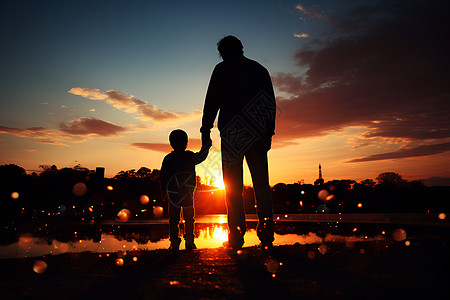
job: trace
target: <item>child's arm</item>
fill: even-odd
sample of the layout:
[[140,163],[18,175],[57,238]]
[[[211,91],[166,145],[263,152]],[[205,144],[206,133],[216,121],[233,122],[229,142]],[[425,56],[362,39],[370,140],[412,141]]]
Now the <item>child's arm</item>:
[[202,147],[200,151],[196,153],[194,153],[194,163],[197,164],[198,164],[204,161],[207,157],[210,149],[212,145],[212,141],[210,141],[210,142],[204,145],[202,145]]

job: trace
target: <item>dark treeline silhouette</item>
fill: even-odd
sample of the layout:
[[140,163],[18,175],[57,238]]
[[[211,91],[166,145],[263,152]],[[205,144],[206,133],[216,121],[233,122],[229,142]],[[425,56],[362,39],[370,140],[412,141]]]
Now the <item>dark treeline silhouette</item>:
[[[165,215],[167,211],[167,206],[162,197],[159,178],[160,170],[143,167],[138,170],[122,171],[112,178],[104,178],[101,172],[92,171],[78,165],[72,168],[59,169],[55,166],[41,166],[42,172],[29,174],[20,166],[9,164],[0,166],[0,197],[2,205],[1,214],[2,222],[9,222],[19,220],[58,220],[95,222],[99,220],[117,219],[117,213],[122,209],[129,209],[132,219],[143,219],[161,217],[159,213],[154,212],[155,207],[163,207]],[[431,213],[449,212],[450,204],[448,198],[450,187],[429,187],[418,181],[405,181],[398,173],[386,172],[381,174],[374,180],[368,179],[358,182],[351,180],[334,180],[316,185],[295,183],[291,184],[279,183],[271,188],[274,213]],[[196,214],[226,213],[225,192],[214,187],[202,183],[201,178],[197,175],[197,188],[194,195]],[[253,188],[246,186],[243,193],[246,214],[256,213]],[[142,199],[143,194],[149,198]]]

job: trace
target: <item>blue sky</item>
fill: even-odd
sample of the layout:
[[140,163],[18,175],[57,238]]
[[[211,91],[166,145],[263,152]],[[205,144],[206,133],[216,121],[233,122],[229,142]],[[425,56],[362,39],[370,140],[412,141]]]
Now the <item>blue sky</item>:
[[[109,177],[122,170],[142,167],[159,168],[163,154],[160,144],[167,143],[167,135],[173,128],[184,128],[194,140],[190,143],[194,150],[198,144],[201,110],[211,71],[220,60],[216,50],[217,39],[229,34],[238,36],[243,42],[245,55],[262,63],[271,72],[280,110],[274,147],[270,154],[272,172],[271,183],[303,180],[311,182],[317,177],[317,165],[322,162],[325,179],[353,178],[358,179],[373,178],[382,171],[397,171],[409,179],[450,178],[450,169],[441,162],[449,162],[449,141],[448,124],[444,119],[449,110],[441,98],[447,93],[441,85],[430,92],[432,85],[409,69],[410,62],[416,62],[416,70],[429,66],[428,74],[445,75],[435,61],[447,66],[448,60],[442,61],[447,46],[439,44],[433,31],[448,24],[437,25],[448,6],[435,1],[171,1],[2,1],[1,32],[2,38],[0,78],[3,86],[0,92],[0,163],[14,163],[35,171],[40,164],[55,164],[59,167],[72,166],[79,163],[88,167],[105,166]],[[413,49],[404,28],[423,10],[417,29],[417,49]],[[398,77],[406,77],[394,88],[387,88]],[[386,79],[382,67],[391,75],[398,71],[398,76]],[[393,67],[398,57],[412,57]],[[424,96],[408,101],[420,93],[413,89],[419,86]],[[172,117],[158,119],[152,114],[167,114]],[[380,61],[367,65],[369,57],[376,57]],[[214,145],[218,152],[219,139],[216,131]],[[433,56],[423,44],[437,50]],[[376,80],[362,80],[372,73]],[[372,91],[379,86],[384,93]],[[412,53],[402,54],[394,49]],[[357,82],[348,78],[362,78]],[[140,108],[140,101],[148,103]],[[146,108],[152,115],[144,114]]]

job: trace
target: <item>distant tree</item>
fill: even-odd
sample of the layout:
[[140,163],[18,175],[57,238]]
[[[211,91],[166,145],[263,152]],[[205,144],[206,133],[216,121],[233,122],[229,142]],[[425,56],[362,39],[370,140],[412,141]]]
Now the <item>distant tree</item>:
[[151,178],[152,174],[152,170],[146,167],[141,167],[136,173],[136,177],[144,179]]
[[25,169],[21,167],[14,164],[0,165],[0,176],[3,177],[17,177],[21,176],[26,175],[26,173]]
[[73,167],[73,170],[86,173],[90,173],[91,172],[88,168],[84,167],[79,164],[77,164],[77,165]]
[[136,178],[136,174],[135,169],[130,169],[132,170],[122,171],[121,171],[114,176],[115,179],[127,179]]
[[376,183],[374,180],[370,179],[364,179],[366,180],[363,180],[359,183],[363,186],[372,187],[374,187]]
[[406,181],[402,179],[402,176],[397,173],[393,172],[383,172],[385,173],[380,173],[376,178],[378,184],[391,185],[401,185],[405,183]]
[[56,174],[58,171],[58,169],[56,165],[48,166],[50,165],[39,165],[39,169],[40,168],[43,170],[40,175],[41,176],[45,176],[53,174]]

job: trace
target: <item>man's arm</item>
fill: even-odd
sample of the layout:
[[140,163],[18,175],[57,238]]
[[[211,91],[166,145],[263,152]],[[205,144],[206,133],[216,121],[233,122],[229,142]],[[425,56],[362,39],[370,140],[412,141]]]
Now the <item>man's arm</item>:
[[270,98],[269,101],[271,101],[271,105],[273,109],[271,112],[270,121],[268,124],[267,131],[267,135],[272,136],[275,134],[275,128],[276,108],[277,110],[275,96],[273,86],[270,75],[269,74],[267,70],[265,82],[265,89],[268,94],[269,98]]
[[216,66],[212,73],[204,103],[202,122],[202,126],[200,130],[202,134],[202,140],[203,144],[207,144],[210,140],[210,131],[213,127],[213,124],[219,109],[220,105],[220,92],[219,85],[220,81],[218,77],[219,77],[219,72],[217,66]]

